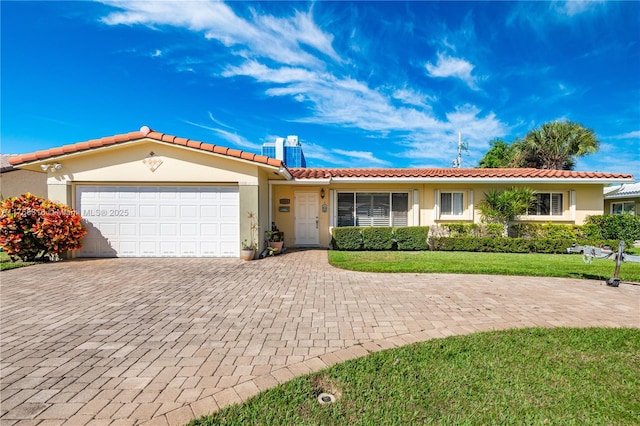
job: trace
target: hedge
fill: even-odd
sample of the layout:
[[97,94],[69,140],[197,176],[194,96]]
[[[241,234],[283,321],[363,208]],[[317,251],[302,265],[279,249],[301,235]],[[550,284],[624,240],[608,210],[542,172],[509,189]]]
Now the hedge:
[[397,245],[397,250],[404,250],[408,251],[413,250],[427,250],[428,246],[427,239],[428,239],[429,227],[423,226],[415,226],[413,227],[399,227],[394,229],[394,235]]
[[586,221],[587,225],[592,225],[602,239],[623,239],[629,246],[636,240],[640,240],[640,216],[636,216],[627,214],[622,215],[609,215],[589,216]]
[[394,244],[392,227],[363,227],[361,231],[364,249],[367,250],[391,250]]
[[427,238],[429,231],[429,227],[419,226],[413,227],[338,227],[332,229],[332,247],[337,250],[351,251],[358,250],[391,250],[395,249],[402,250],[428,250]]
[[360,227],[337,227],[332,229],[332,245],[335,250],[362,250],[362,240]]
[[[624,240],[629,245],[633,244],[634,240],[640,240],[640,217],[631,215],[603,215],[598,216],[588,216],[585,225],[571,225],[548,223],[515,223],[509,227],[509,236],[515,238],[540,239],[608,240]],[[493,237],[498,238],[503,237],[504,230],[502,225],[493,223],[482,225],[471,223],[447,223],[431,227],[430,235],[441,237]]]
[[458,251],[481,252],[508,253],[554,253],[558,254],[565,253],[567,248],[571,247],[574,243],[578,245],[591,245],[595,246],[608,245],[615,251],[618,246],[618,241],[614,240],[584,240],[553,238],[542,238],[534,239],[530,238],[458,237],[431,237],[429,240],[430,249],[436,251]]

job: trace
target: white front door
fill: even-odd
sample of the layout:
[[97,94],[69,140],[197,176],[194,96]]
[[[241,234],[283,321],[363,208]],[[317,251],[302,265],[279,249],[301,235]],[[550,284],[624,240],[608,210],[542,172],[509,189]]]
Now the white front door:
[[315,192],[295,192],[295,245],[319,245],[319,207],[318,194]]

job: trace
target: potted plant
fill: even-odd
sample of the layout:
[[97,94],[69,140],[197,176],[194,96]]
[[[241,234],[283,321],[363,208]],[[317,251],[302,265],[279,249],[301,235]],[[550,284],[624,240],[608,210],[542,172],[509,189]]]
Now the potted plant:
[[281,252],[283,248],[284,243],[283,238],[283,233],[278,230],[278,229],[273,222],[271,231],[265,231],[265,238],[268,247],[275,250],[270,250],[270,255]]
[[246,261],[254,260],[257,248],[257,233],[258,227],[256,218],[254,212],[249,212],[248,217],[250,225],[250,241],[245,239],[243,242],[241,252],[241,258]]

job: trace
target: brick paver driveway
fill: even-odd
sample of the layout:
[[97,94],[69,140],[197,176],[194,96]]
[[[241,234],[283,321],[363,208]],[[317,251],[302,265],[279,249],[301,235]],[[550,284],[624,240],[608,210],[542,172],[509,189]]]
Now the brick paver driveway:
[[493,329],[534,326],[640,326],[640,286],[626,285],[611,289],[600,282],[569,279],[411,274],[379,274],[348,272],[329,267],[324,251],[299,251],[255,262],[213,259],[118,259],[63,262],[6,271],[1,273],[1,424],[180,424],[298,375],[377,350],[435,337]]

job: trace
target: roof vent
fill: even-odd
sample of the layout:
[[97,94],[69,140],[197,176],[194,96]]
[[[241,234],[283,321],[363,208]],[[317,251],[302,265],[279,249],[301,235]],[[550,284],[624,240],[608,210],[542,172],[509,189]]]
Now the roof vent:
[[140,132],[145,136],[147,136],[151,131],[151,129],[147,126],[143,126],[140,128]]

